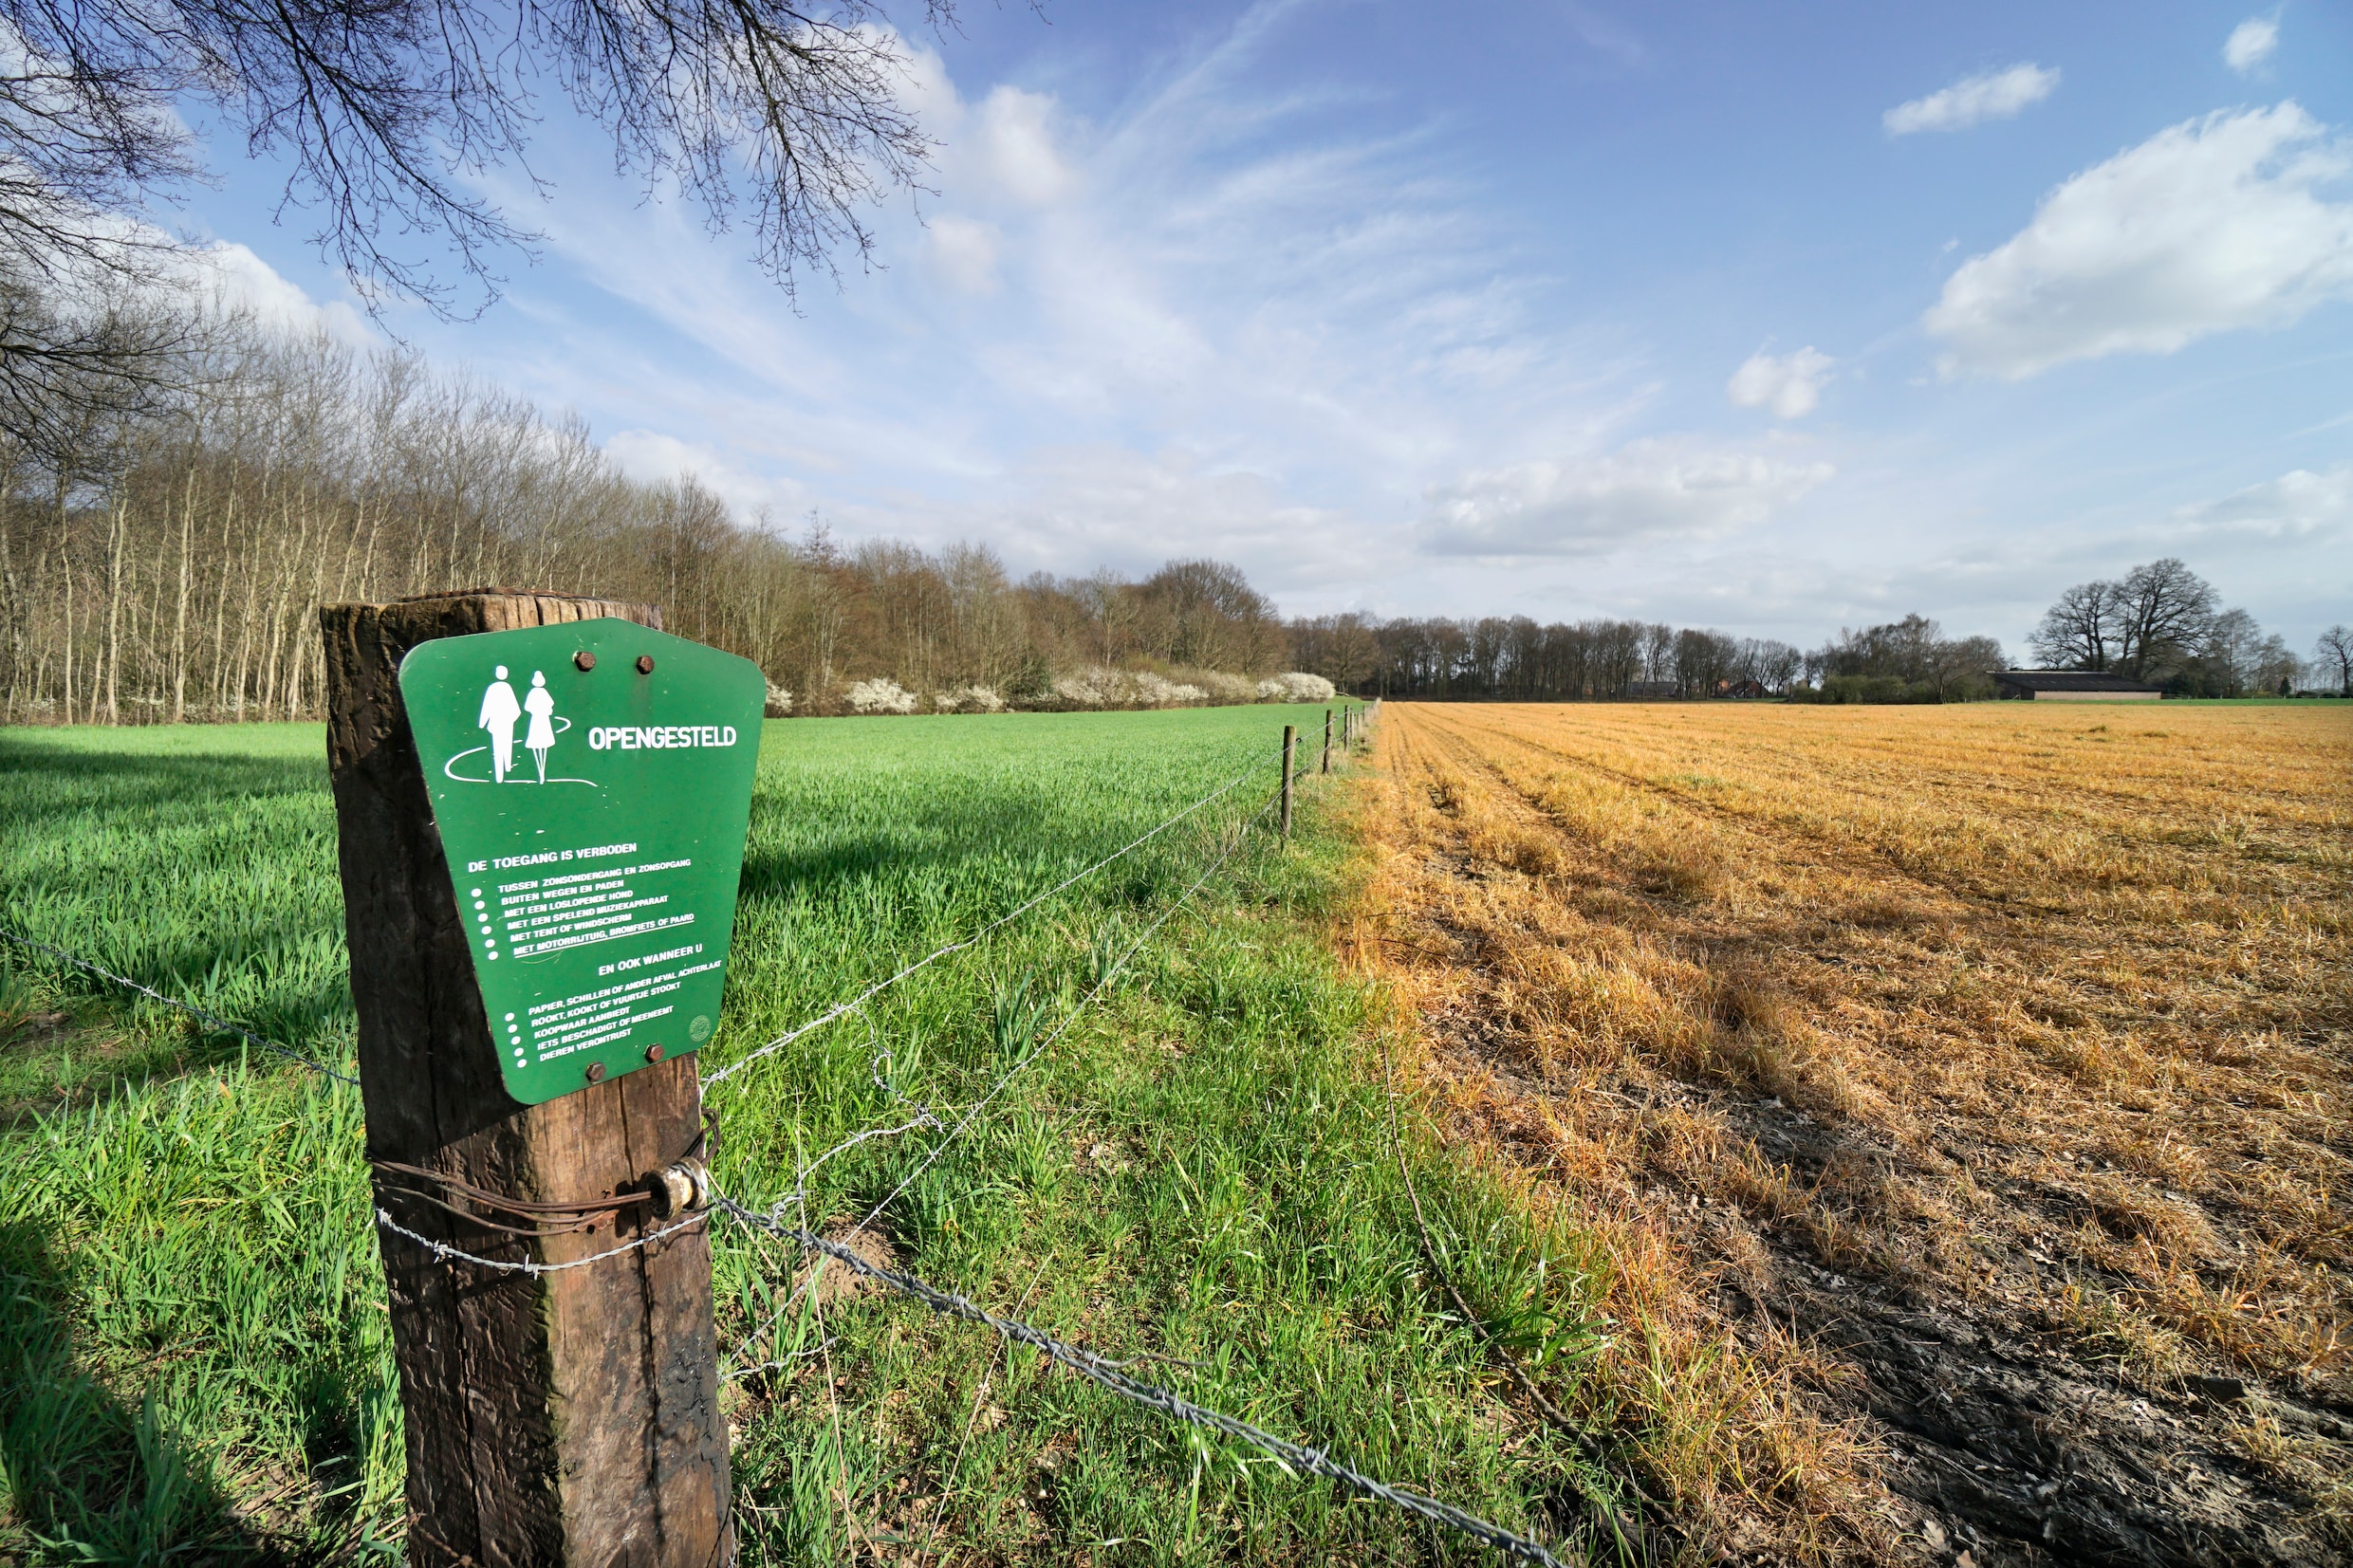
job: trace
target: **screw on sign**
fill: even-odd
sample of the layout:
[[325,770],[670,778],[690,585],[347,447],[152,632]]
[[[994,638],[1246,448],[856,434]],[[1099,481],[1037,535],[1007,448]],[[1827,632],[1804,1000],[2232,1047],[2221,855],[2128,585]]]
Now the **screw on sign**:
[[695,1057],[717,1018],[767,685],[750,663],[661,633],[651,606],[493,591],[324,609],[331,762],[367,1129],[405,1420],[413,1563],[700,1565],[732,1559],[726,1428],[719,1414],[707,1227],[658,1200],[705,1155]]

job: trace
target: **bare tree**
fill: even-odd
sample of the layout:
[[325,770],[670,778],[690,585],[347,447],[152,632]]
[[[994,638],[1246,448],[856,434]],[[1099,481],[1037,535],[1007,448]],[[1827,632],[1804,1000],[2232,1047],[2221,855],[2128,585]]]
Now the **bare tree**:
[[2206,626],[2198,658],[2213,696],[2238,697],[2262,685],[2263,673],[2259,667],[2265,654],[2264,636],[2253,617],[2242,608],[2232,608],[2213,617]]
[[2267,636],[2254,651],[2251,685],[2264,693],[2286,696],[2293,694],[2304,667],[2283,637],[2275,633]]
[[[315,241],[365,289],[448,304],[452,291],[413,240],[437,239],[491,298],[495,251],[530,238],[467,176],[526,154],[536,84],[552,77],[575,107],[611,132],[620,167],[649,185],[674,180],[721,228],[748,209],[758,262],[788,288],[798,268],[825,266],[839,245],[867,251],[866,204],[918,174],[930,146],[900,98],[905,60],[885,14],[868,0],[804,7],[789,0],[531,0],[509,9],[467,0],[318,0],[305,5],[254,6],[244,0],[0,0],[19,65],[0,83],[0,244],[22,254],[68,252],[111,261],[121,234],[107,218],[189,172],[194,157],[176,101],[207,101],[246,136],[250,153],[289,158],[288,200],[318,214]],[[935,28],[953,19],[953,0],[923,0]]]
[[1983,636],[1935,642],[1927,652],[1927,673],[1940,699],[1949,700],[1971,687],[1987,687],[1990,674],[2003,666],[2003,651],[1997,639]]
[[2331,626],[2321,634],[2315,644],[2314,661],[2325,670],[2333,665],[2342,696],[2353,697],[2353,629],[2340,622]]
[[93,427],[116,427],[166,415],[198,375],[211,326],[198,312],[167,296],[139,291],[120,276],[87,277],[81,297],[42,286],[0,259],[0,432],[24,456],[54,471],[73,469]]
[[2106,672],[2122,638],[2121,594],[2118,585],[2104,581],[2096,581],[2069,587],[2050,608],[2029,640],[2033,655],[2045,667]]
[[[198,168],[182,104],[208,104],[245,138],[249,154],[289,160],[286,203],[316,214],[312,239],[374,304],[408,296],[453,315],[459,291],[436,265],[435,247],[474,285],[476,311],[496,298],[498,252],[533,242],[473,176],[526,155],[539,84],[552,78],[575,107],[611,132],[618,164],[653,193],[673,185],[697,203],[714,230],[748,218],[757,262],[790,294],[800,271],[830,267],[840,249],[870,253],[867,205],[917,176],[931,147],[901,99],[906,60],[884,13],[869,0],[531,0],[507,10],[470,0],[314,0],[286,6],[241,0],[0,0],[0,434],[54,463],[62,429],[120,410],[148,413],[179,393],[198,355],[174,297],[198,293],[199,261],[143,214]],[[935,28],[953,19],[953,0],[920,0]]]
[[2134,679],[2143,679],[2169,661],[2188,656],[2202,641],[2214,616],[2215,591],[2177,558],[2167,557],[2134,568],[2117,586],[2121,635],[2121,666]]
[[1136,590],[1143,614],[1141,632],[1148,652],[1178,665],[1256,672],[1267,670],[1285,650],[1273,604],[1251,586],[1238,567],[1210,560],[1171,561]]

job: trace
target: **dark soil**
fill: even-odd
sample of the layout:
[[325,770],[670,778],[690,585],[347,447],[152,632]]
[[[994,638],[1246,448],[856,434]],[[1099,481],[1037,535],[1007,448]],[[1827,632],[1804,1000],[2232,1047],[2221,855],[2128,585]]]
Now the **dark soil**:
[[[1860,1374],[1848,1387],[1823,1391],[1830,1418],[1861,1417],[1886,1455],[1881,1477],[1915,1560],[1973,1568],[2047,1568],[2061,1564],[2142,1565],[2343,1564],[2353,1559],[2315,1524],[2316,1501],[2249,1458],[2233,1432],[2268,1421],[2284,1437],[2353,1443],[2353,1411],[2320,1388],[2224,1377],[2193,1377],[2175,1390],[2133,1384],[2114,1359],[2086,1358],[2084,1338],[2048,1318],[2041,1302],[2065,1276],[2054,1261],[2021,1257],[1990,1292],[1972,1300],[1930,1282],[1836,1273],[1822,1265],[1808,1238],[1677,1190],[1670,1210],[1691,1215],[1686,1241],[1701,1258],[1722,1254],[1728,1227],[1741,1227],[1766,1246],[1771,1265],[1720,1290],[1716,1302],[1724,1320],[1754,1341],[1768,1322],[1795,1330]],[[1896,1150],[1868,1147],[1869,1133],[1696,1081],[1678,1086],[1805,1181],[1857,1154],[1898,1161]],[[1427,1020],[1441,1054],[1519,1094],[1602,1093],[1657,1096],[1658,1085],[1588,1081],[1564,1092],[1520,1076],[1527,1055],[1483,1012]],[[1427,937],[1469,956],[1477,939],[1432,931]],[[2051,1192],[2004,1196],[2048,1205]]]
[[[1967,1551],[1976,1565],[2344,1563],[2347,1556],[2316,1536],[2311,1498],[2284,1490],[2274,1475],[2250,1461],[2231,1434],[2252,1416],[2267,1417],[2286,1432],[2341,1440],[2353,1436],[2353,1411],[2325,1402],[2318,1390],[2201,1377],[2176,1393],[2127,1385],[2113,1363],[2080,1359],[2080,1340],[2044,1320],[2030,1293],[2005,1291],[1973,1301],[1929,1285],[1844,1278],[1820,1267],[1805,1243],[1764,1231],[1775,1265],[1765,1300],[1727,1293],[1726,1316],[1737,1323],[1769,1314],[1836,1352],[1863,1374],[1855,1402],[1876,1426],[1889,1455],[1884,1483],[1916,1509],[1911,1527],[1936,1559]],[[1747,1105],[1747,1119],[1759,1143],[1805,1175],[1836,1155],[1840,1133],[1770,1105]]]

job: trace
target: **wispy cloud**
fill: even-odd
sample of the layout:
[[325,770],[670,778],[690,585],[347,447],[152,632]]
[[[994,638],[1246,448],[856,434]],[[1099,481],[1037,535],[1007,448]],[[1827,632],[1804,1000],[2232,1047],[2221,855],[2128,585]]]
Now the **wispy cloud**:
[[1609,452],[1475,471],[1429,490],[1426,538],[1437,553],[1498,557],[1600,554],[1662,539],[1720,537],[1765,520],[1832,477],[1832,465],[1686,441],[1643,438]]
[[2278,18],[2274,17],[2251,17],[2238,24],[2228,37],[2223,49],[2223,59],[2233,70],[2243,75],[2252,72],[2270,59],[2277,46],[2279,30]]
[[1927,131],[1959,131],[1990,120],[2010,119],[2053,93],[2061,82],[2061,71],[2024,62],[2001,71],[1970,77],[1937,91],[1889,109],[1882,116],[1883,126],[1890,135],[1905,135]]
[[[1273,585],[1352,581],[1370,538],[1409,545],[1421,494],[1436,478],[1604,440],[1651,396],[1650,378],[1623,340],[1547,325],[1536,295],[1547,286],[1422,127],[1334,113],[1329,97],[1268,95],[1256,76],[1284,10],[1264,8],[1105,122],[1080,117],[1051,93],[1004,86],[967,96],[933,53],[911,53],[909,91],[942,147],[920,213],[880,219],[879,252],[903,262],[787,313],[749,268],[719,267],[689,210],[568,207],[547,222],[552,249],[634,315],[697,345],[738,385],[675,385],[672,418],[635,418],[625,445],[640,469],[667,473],[730,453],[721,493],[751,499],[760,453],[824,452],[829,472],[791,457],[799,483],[823,484],[828,516],[924,540],[988,536],[1019,566],[1135,561],[1173,549],[1225,549]],[[572,316],[549,351],[611,361],[591,344],[615,326]],[[799,484],[778,488],[771,505],[800,505]]]

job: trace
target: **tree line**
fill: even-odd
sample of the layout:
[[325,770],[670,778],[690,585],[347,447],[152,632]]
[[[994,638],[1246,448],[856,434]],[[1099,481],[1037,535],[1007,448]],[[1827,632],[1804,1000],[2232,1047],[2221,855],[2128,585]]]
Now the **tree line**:
[[2353,639],[2342,624],[2323,633],[2308,667],[2277,633],[2266,634],[2249,611],[2223,607],[2215,588],[2178,558],[2169,557],[2137,566],[2117,580],[2094,580],[2067,588],[2047,612],[2029,640],[2036,655],[2048,668],[2113,673],[2184,696],[2221,697],[2289,693],[2308,683],[2325,684],[2353,696]]
[[[318,606],[503,583],[658,602],[672,630],[754,659],[790,711],[841,711],[850,684],[884,676],[919,694],[985,688],[1012,705],[1053,706],[1056,677],[1095,667],[1260,675],[1285,668],[1288,639],[1271,602],[1228,564],[1176,560],[1138,582],[1111,574],[1014,581],[985,544],[929,551],[885,541],[839,544],[819,526],[791,534],[733,520],[722,501],[691,479],[651,483],[624,476],[577,420],[548,418],[523,400],[396,352],[363,354],[319,338],[293,339],[246,327],[214,334],[202,373],[163,409],[144,403],[95,418],[43,445],[0,438],[0,720],[127,723],[307,717],[322,710]],[[1202,687],[1232,701],[1232,682]]]
[[1436,700],[1556,701],[1777,696],[1827,702],[1941,702],[1992,696],[1991,674],[2004,660],[1999,643],[1989,637],[1947,638],[1937,621],[1916,615],[1859,631],[1847,630],[1810,652],[1782,641],[1640,620],[1601,618],[1544,625],[1531,618],[1381,619],[1348,613],[1289,622],[1292,663],[1355,692]]
[[[1135,581],[1113,572],[1014,579],[989,546],[836,542],[813,517],[794,531],[739,519],[693,478],[648,483],[623,474],[579,423],[399,351],[370,352],[217,317],[177,331],[184,369],[167,396],[85,398],[37,441],[0,434],[0,722],[157,722],[317,717],[322,708],[318,607],[500,583],[659,603],[673,631],[750,657],[768,673],[775,712],[956,710],[1250,701],[1299,691],[1266,677],[1301,671],[1364,696],[1538,701],[1777,696],[1814,701],[1955,701],[1988,696],[2004,653],[1991,637],[1952,637],[1920,615],[1840,634],[1818,648],[1637,619],[1283,618],[1231,564],[1179,559]],[[2035,654],[2052,666],[2118,672],[2191,694],[2234,695],[2294,684],[2299,661],[2177,560],[2065,593],[2034,636]],[[2345,686],[2353,641],[2339,628],[2333,684]]]

